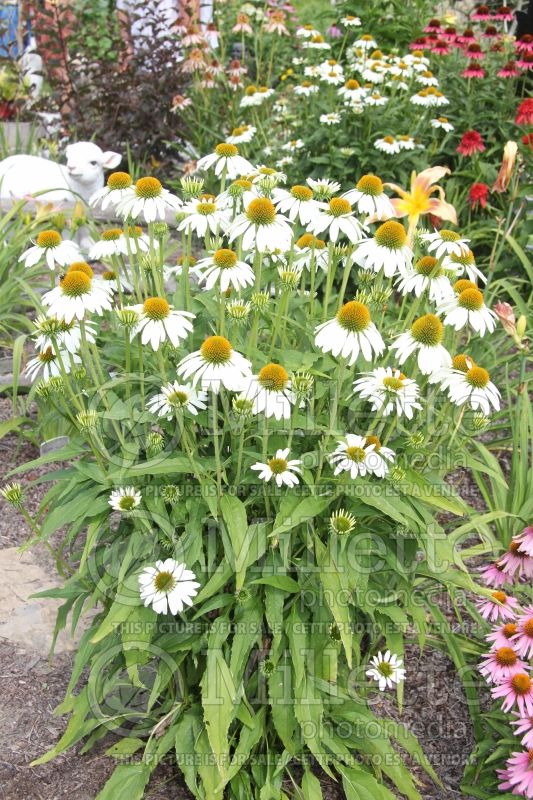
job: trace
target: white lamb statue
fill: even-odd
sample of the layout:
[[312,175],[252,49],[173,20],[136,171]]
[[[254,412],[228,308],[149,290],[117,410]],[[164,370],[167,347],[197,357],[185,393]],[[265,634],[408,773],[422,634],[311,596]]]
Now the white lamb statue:
[[92,194],[104,185],[104,170],[116,168],[123,157],[114,151],[103,151],[93,142],[79,142],[67,146],[66,151],[67,164],[64,166],[45,158],[29,155],[13,155],[0,162],[0,201],[15,200],[26,199],[37,194],[36,201],[73,204],[80,199],[87,203]]

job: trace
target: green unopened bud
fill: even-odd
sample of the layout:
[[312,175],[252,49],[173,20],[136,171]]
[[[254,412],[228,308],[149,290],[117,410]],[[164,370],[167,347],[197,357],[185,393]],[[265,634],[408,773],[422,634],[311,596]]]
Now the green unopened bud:
[[401,484],[405,480],[406,474],[404,469],[398,465],[394,465],[391,469],[389,473],[389,478],[393,484]]
[[329,525],[331,533],[338,535],[345,535],[353,531],[357,523],[356,517],[352,514],[344,509],[339,509],[330,516]]
[[329,628],[329,636],[331,640],[337,643],[341,642],[341,635],[339,627],[334,623],[332,623]]
[[235,595],[237,604],[240,605],[244,605],[249,602],[252,597],[250,590],[243,586]]
[[358,283],[362,288],[366,289],[370,289],[373,287],[375,279],[375,273],[368,270],[360,269],[357,274]]
[[301,399],[304,399],[310,396],[312,392],[314,384],[314,377],[309,372],[303,371],[298,371],[291,376],[291,387],[296,396]]
[[286,289],[293,290],[298,286],[301,276],[301,270],[294,267],[288,268],[281,267],[277,270],[281,285]]
[[473,415],[472,422],[472,426],[474,430],[478,433],[486,430],[490,425],[490,418],[479,412]]
[[521,315],[518,320],[516,324],[516,333],[520,340],[524,337],[527,327],[527,319],[525,315]]
[[139,319],[139,313],[134,309],[130,307],[118,309],[117,308],[116,313],[119,322],[122,326],[126,328],[130,328],[134,326],[138,323]]
[[160,241],[164,239],[168,234],[169,228],[167,222],[157,222],[153,224],[152,230],[154,238]]
[[185,176],[180,179],[181,188],[187,200],[199,197],[203,192],[205,182],[203,178],[189,176]]
[[270,298],[269,294],[265,292],[256,292],[251,295],[250,301],[252,306],[255,310],[261,310],[265,309],[269,302]]
[[241,395],[233,399],[232,404],[232,408],[233,412],[237,417],[245,419],[251,417],[252,413],[253,405],[253,401]]
[[56,228],[60,231],[64,230],[66,223],[65,213],[56,213],[51,217],[50,222],[51,226]]
[[425,439],[423,432],[415,432],[407,437],[406,446],[410,449],[414,450],[418,450],[423,447]]
[[146,438],[146,451],[149,455],[154,456],[160,453],[164,448],[164,437],[160,432],[153,431],[148,434]]
[[176,505],[181,499],[182,493],[181,488],[176,485],[166,485],[161,488],[161,495],[164,501],[168,504],[172,506]]
[[0,495],[11,505],[14,507],[22,507],[24,497],[21,484],[17,482],[13,482],[5,485],[0,491]]
[[[48,383],[50,390],[54,394],[60,395],[65,393],[65,389],[64,381],[62,376],[55,376],[51,377]],[[82,367],[77,369],[83,369]]]
[[186,219],[188,215],[187,212],[179,211],[175,213],[175,219],[176,223],[180,223],[185,219]]
[[98,423],[98,413],[94,410],[90,409],[81,411],[76,415],[76,419],[80,427],[80,430],[84,433],[90,433],[96,430]]
[[276,667],[273,661],[267,658],[263,659],[259,662],[259,670],[265,677],[269,677],[273,675],[276,671]]
[[77,366],[74,370],[73,372],[73,376],[75,380],[75,381],[80,383],[84,381],[87,377],[87,373],[85,367],[81,366]]
[[244,323],[248,319],[251,309],[251,305],[249,302],[239,299],[235,299],[226,304],[226,312],[229,318],[238,323]]

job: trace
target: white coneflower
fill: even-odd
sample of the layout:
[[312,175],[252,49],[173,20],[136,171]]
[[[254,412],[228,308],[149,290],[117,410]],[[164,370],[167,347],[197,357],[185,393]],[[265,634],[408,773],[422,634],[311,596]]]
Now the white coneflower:
[[157,297],[148,297],[144,303],[135,305],[131,307],[139,316],[138,321],[131,331],[131,338],[141,333],[141,341],[143,345],[150,343],[154,351],[158,350],[162,343],[169,340],[175,348],[193,329],[192,321],[196,316],[189,312],[173,309],[165,298]]
[[373,237],[360,243],[353,256],[354,262],[366,269],[370,269],[377,273],[382,270],[387,278],[399,273],[404,274],[410,266],[413,258],[413,252],[407,243],[407,234],[402,224],[392,219],[380,225]]
[[317,200],[324,201],[331,199],[334,195],[338,193],[341,187],[340,183],[326,178],[318,179],[307,178],[306,182],[311,188]]
[[[294,153],[295,151],[303,149],[305,146],[305,142],[301,139],[292,139],[285,143],[282,147],[282,149],[290,153]],[[286,163],[291,163],[292,161]]]
[[91,245],[89,252],[89,258],[96,261],[108,259],[114,256],[127,255],[127,245],[121,228],[113,228],[101,232],[100,240]]
[[389,198],[384,192],[383,183],[379,177],[372,174],[368,174],[361,177],[354,188],[348,191],[343,195],[351,204],[356,206],[357,210],[360,214],[365,214],[374,216],[379,220],[388,219],[395,216],[394,208]]
[[319,90],[319,86],[308,81],[304,81],[300,84],[295,86],[293,90],[296,95],[307,97],[317,93]]
[[61,236],[57,231],[51,230],[46,230],[40,232],[37,236],[34,245],[22,253],[18,260],[24,262],[24,266],[29,268],[36,265],[42,261],[45,262],[49,269],[53,270],[56,264],[63,267],[73,262],[80,261],[82,257],[77,244],[69,240],[63,240]]
[[221,207],[213,196],[209,195],[204,195],[198,199],[193,199],[183,206],[182,213],[186,215],[181,221],[178,226],[178,231],[194,231],[198,237],[203,238],[209,230],[215,236],[220,230],[225,231],[228,226],[230,221],[225,209]]
[[124,514],[128,514],[135,510],[140,505],[142,497],[141,492],[133,487],[129,486],[112,490],[108,501],[110,506],[115,510]]
[[221,291],[226,292],[231,286],[237,291],[254,283],[255,278],[253,269],[245,262],[238,260],[237,253],[232,250],[223,248],[217,250],[210,256],[199,261],[190,272],[199,275],[199,284],[205,284],[205,289],[210,290],[218,283]]
[[121,238],[124,247],[127,253],[131,252],[134,256],[143,253],[147,253],[150,249],[150,239],[148,235],[144,233],[141,227],[136,225],[132,225],[130,226],[125,226],[125,228]]
[[350,301],[342,306],[335,318],[317,326],[315,330],[315,345],[326,353],[331,352],[334,357],[340,356],[348,360],[349,366],[354,364],[361,351],[366,361],[372,361],[374,354],[379,355],[385,350],[385,345],[381,336],[372,320],[368,307],[359,301]]
[[158,219],[165,220],[168,211],[175,212],[181,208],[182,201],[163,187],[160,181],[153,177],[143,177],[136,181],[135,185],[125,190],[123,198],[115,209],[120,217],[135,219],[142,215],[147,224]]
[[388,135],[374,141],[374,147],[378,150],[387,154],[396,154],[400,152],[400,144],[394,136]]
[[242,143],[248,143],[254,138],[257,129],[251,125],[245,124],[234,129],[229,137],[227,137],[227,143],[236,145]]
[[395,456],[395,452],[391,449],[382,445],[381,440],[376,435],[368,435],[364,437],[366,446],[373,446],[373,450],[368,455],[366,459],[367,468],[375,477],[383,478],[387,476],[389,472],[389,462],[394,465]]
[[320,36],[320,32],[314,28],[311,24],[306,24],[302,26],[299,26],[296,30],[296,36],[299,38],[309,39],[316,36]]
[[201,391],[197,392],[190,384],[182,384],[175,381],[167,384],[161,387],[161,391],[148,401],[147,406],[148,410],[159,417],[165,416],[169,419],[185,410],[196,416],[200,410],[204,410],[206,407],[207,394]]
[[418,366],[423,374],[429,375],[444,367],[450,367],[452,360],[450,354],[441,344],[444,333],[444,326],[438,317],[432,314],[427,314],[416,320],[412,325],[410,331],[401,334],[389,348],[397,352],[399,365],[402,365],[412,353],[418,352]]
[[273,416],[277,420],[290,418],[292,409],[295,399],[287,371],[279,364],[270,363],[263,367],[256,376],[252,376],[242,387],[242,398],[253,401],[252,414],[263,414],[268,418]]
[[450,132],[454,130],[454,126],[450,123],[447,117],[439,117],[431,120],[430,123],[433,128],[437,129],[441,129],[446,132]]
[[125,193],[132,185],[132,178],[128,173],[122,172],[115,172],[109,175],[105,186],[94,193],[89,200],[89,206],[94,207],[100,204],[101,209],[105,210],[108,206],[115,207],[125,199]]
[[371,660],[372,667],[366,671],[366,675],[378,682],[380,691],[384,691],[388,688],[392,688],[397,684],[404,680],[407,671],[402,667],[403,661],[396,655],[387,650],[384,655],[381,651],[375,656]]
[[276,450],[275,456],[265,463],[258,462],[251,466],[251,469],[259,472],[258,479],[268,482],[273,479],[279,488],[283,485],[291,488],[299,483],[298,474],[301,473],[301,460],[296,459],[288,460],[289,448]]
[[288,191],[284,189],[276,188],[273,192],[273,199],[274,203],[280,212],[287,215],[291,222],[299,221],[304,227],[314,221],[320,213],[320,207],[317,201],[313,199],[313,192],[308,186],[295,185]]
[[312,264],[326,272],[328,270],[329,256],[325,241],[317,238],[312,233],[304,233],[295,243],[296,249],[295,261],[299,266],[303,266],[310,271]]
[[353,383],[354,392],[371,403],[373,411],[381,411],[384,418],[394,412],[399,416],[405,416],[408,420],[412,419],[415,410],[421,410],[422,406],[419,402],[419,388],[415,381],[406,377],[400,370],[390,367],[379,367],[370,372],[365,374]]
[[423,256],[398,280],[397,287],[402,294],[414,293],[416,297],[420,297],[424,291],[428,291],[429,299],[434,302],[440,303],[454,295],[453,289],[440,261],[432,256]]
[[244,381],[251,377],[251,363],[239,353],[233,349],[229,341],[221,336],[210,336],[205,340],[200,349],[184,357],[177,366],[177,374],[186,380],[191,379],[194,388],[199,382],[203,391],[211,390],[217,394],[222,387],[232,391],[240,391]]
[[344,100],[349,103],[362,101],[368,93],[368,90],[360,85],[358,81],[354,79],[348,79],[344,85],[338,89],[338,95]]
[[71,371],[72,363],[77,364],[81,363],[79,356],[74,353],[69,353],[67,350],[59,351],[59,358],[50,345],[41,351],[27,363],[24,373],[32,382],[40,375],[46,381],[61,374],[63,368],[68,374]]
[[413,137],[406,135],[401,135],[397,137],[397,140],[401,150],[407,150],[409,151],[414,150],[418,147],[419,149],[423,149],[423,145],[417,142]]
[[[53,346],[55,342],[61,350],[64,348],[68,353],[77,353],[81,345],[81,331],[79,325],[73,321],[68,323],[63,320],[50,316],[39,315],[34,322],[36,330],[34,334],[36,348],[41,351]],[[96,341],[96,326],[90,320],[85,323],[85,335],[88,342],[93,343]]]
[[338,238],[346,237],[351,243],[357,243],[361,241],[364,227],[354,215],[351,203],[344,197],[333,197],[328,203],[323,205],[321,212],[314,220],[311,226],[311,230],[316,234],[327,231],[331,241],[336,242]]
[[450,399],[455,404],[460,406],[468,402],[473,411],[480,409],[487,417],[493,410],[500,411],[501,394],[490,378],[489,372],[481,367],[473,364],[466,371],[458,370],[453,370],[446,381]]
[[255,169],[255,173],[252,179],[254,189],[258,187],[266,193],[271,191],[279,184],[287,182],[287,174],[281,170],[277,170],[264,164],[260,164]]
[[[369,93],[364,97],[364,104],[368,106],[375,107],[383,106],[387,104],[388,98],[383,95],[377,91]],[[384,141],[390,137],[385,137]],[[377,146],[377,143],[374,144]]]
[[353,47],[364,51],[369,50],[375,50],[377,47],[377,43],[371,35],[367,34],[363,34],[362,36],[355,41]]
[[220,177],[224,174],[228,179],[232,180],[242,175],[247,175],[253,171],[253,165],[246,159],[239,155],[238,147],[234,144],[230,143],[220,143],[215,148],[214,152],[200,159],[197,164],[197,168],[204,171],[214,168],[215,176]]
[[193,598],[197,595],[200,584],[196,580],[196,575],[183,564],[170,558],[163,561],[157,561],[154,567],[146,567],[139,576],[140,594],[145,606],[151,605],[156,613],[170,613],[174,615],[178,614],[187,606],[193,606]]
[[486,284],[487,279],[476,265],[473,252],[468,247],[459,254],[454,253],[444,256],[442,263],[444,270],[453,271],[457,276],[461,276],[466,273],[470,281],[475,282],[478,280]]
[[359,17],[351,15],[346,15],[339,20],[343,26],[348,27],[361,27],[361,21]]
[[60,281],[58,286],[43,295],[42,300],[43,304],[49,308],[49,314],[68,323],[75,319],[82,320],[87,312],[102,315],[105,310],[110,310],[112,303],[112,289],[103,282],[94,280],[81,270],[68,271]]
[[375,448],[374,444],[366,442],[366,437],[353,434],[346,434],[343,440],[338,441],[338,446],[329,457],[330,462],[334,469],[334,475],[338,475],[347,471],[352,479],[371,473],[369,458]]
[[439,91],[433,87],[429,87],[422,90],[410,97],[410,102],[415,105],[425,107],[438,107],[450,104],[449,100]]
[[496,328],[497,315],[485,305],[482,292],[476,288],[467,288],[461,292],[443,300],[437,309],[437,313],[444,316],[444,324],[449,325],[458,331],[468,325],[482,337],[488,332],[492,332]]
[[331,112],[320,115],[319,120],[320,123],[330,126],[339,124],[341,120],[341,115],[336,112]]
[[264,253],[270,249],[274,243],[277,248],[284,251],[289,250],[293,234],[288,220],[283,216],[277,215],[275,206],[269,198],[263,197],[255,197],[250,194],[244,199],[245,211],[236,217],[229,229],[229,240],[232,241],[242,236],[242,248],[247,251],[257,250]]
[[428,251],[438,258],[455,255],[460,256],[469,251],[468,242],[471,240],[462,238],[455,232],[446,229],[442,229],[433,233],[424,233],[420,235],[420,239],[427,244]]

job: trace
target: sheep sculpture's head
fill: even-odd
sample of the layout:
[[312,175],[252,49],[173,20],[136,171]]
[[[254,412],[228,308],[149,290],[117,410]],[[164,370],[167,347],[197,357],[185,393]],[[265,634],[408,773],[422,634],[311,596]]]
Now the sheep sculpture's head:
[[95,144],[91,142],[79,142],[67,146],[66,151],[67,163],[66,167],[69,177],[73,182],[81,184],[85,187],[95,189],[103,186],[103,175],[105,169],[115,169],[122,159],[121,155],[112,151],[103,151]]

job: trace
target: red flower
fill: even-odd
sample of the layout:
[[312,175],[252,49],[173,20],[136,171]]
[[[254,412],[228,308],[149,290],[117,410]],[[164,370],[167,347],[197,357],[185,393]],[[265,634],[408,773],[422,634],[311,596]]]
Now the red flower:
[[483,182],[473,183],[469,191],[468,199],[472,210],[476,210],[479,205],[482,209],[486,207],[489,193],[489,186]]
[[522,101],[518,107],[515,122],[518,125],[529,125],[533,124],[533,98],[529,98]]
[[533,133],[529,133],[529,134],[524,135],[521,140],[523,145],[533,150]]
[[471,130],[464,133],[459,145],[456,149],[457,152],[464,156],[470,156],[474,154],[483,152],[486,149],[481,136],[476,130]]

